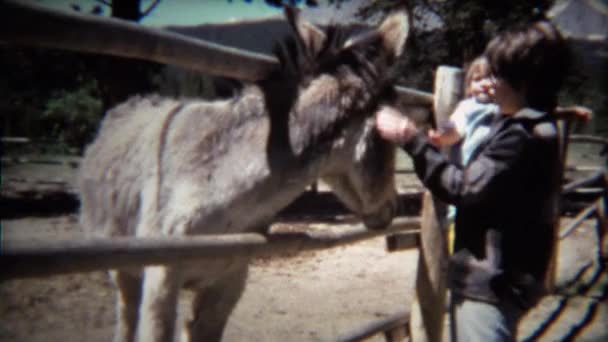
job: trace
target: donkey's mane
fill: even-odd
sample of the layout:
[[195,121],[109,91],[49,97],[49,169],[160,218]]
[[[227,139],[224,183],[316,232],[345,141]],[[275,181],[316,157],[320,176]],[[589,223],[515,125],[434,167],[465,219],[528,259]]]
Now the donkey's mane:
[[326,37],[321,48],[317,51],[305,51],[298,45],[295,37],[291,35],[286,37],[281,41],[275,44],[273,52],[280,62],[280,68],[284,77],[294,77],[299,80],[306,80],[328,70],[334,68],[339,64],[352,64],[357,61],[352,51],[344,51],[342,48],[347,40],[352,36],[352,29],[335,25],[329,25],[324,30]]
[[[311,82],[317,82],[322,74],[342,74],[338,78],[338,89],[333,85],[322,82],[317,83],[315,91],[320,99],[333,91],[336,103],[332,106],[318,105],[302,112],[293,112],[293,103],[284,106],[274,118],[279,120],[273,122],[273,126],[290,133],[282,137],[292,146],[294,154],[304,157],[310,157],[325,146],[324,142],[329,142],[354,119],[363,115],[370,115],[378,104],[379,99],[387,99],[392,91],[392,79],[387,77],[383,65],[375,66],[369,58],[374,55],[376,44],[371,43],[347,49],[343,48],[348,39],[353,37],[353,28],[332,25],[323,29],[326,37],[318,51],[304,51],[294,36],[289,36],[275,46],[274,52],[280,62],[281,72],[279,79],[283,79],[281,91],[290,90],[300,92],[304,89],[310,90]],[[358,87],[363,87],[362,92],[370,92],[365,95],[370,97],[365,108],[354,110],[355,106],[346,104],[363,100],[347,92]],[[357,85],[344,78],[349,78],[348,72],[361,78],[363,82]],[[291,118],[298,122],[289,128],[289,113],[296,116]],[[372,29],[360,32],[356,35],[371,33]],[[342,66],[347,66],[344,70],[337,71]],[[302,95],[290,97],[295,99]]]

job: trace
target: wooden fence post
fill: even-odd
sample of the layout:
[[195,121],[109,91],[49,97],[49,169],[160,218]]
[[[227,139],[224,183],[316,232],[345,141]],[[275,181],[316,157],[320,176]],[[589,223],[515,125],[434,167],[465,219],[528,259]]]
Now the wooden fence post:
[[[416,295],[411,310],[410,330],[412,341],[417,342],[428,341],[437,342],[442,340],[446,297],[446,276],[448,257],[446,213],[446,205],[437,200],[427,191],[423,197],[419,255],[416,285]],[[435,122],[438,123],[447,120],[458,102],[462,96],[462,72],[459,68],[440,66],[436,71],[434,104]]]

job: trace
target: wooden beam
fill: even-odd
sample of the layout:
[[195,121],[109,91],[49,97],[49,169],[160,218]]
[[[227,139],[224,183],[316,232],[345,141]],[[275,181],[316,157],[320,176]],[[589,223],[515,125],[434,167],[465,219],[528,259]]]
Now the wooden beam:
[[406,327],[409,321],[409,313],[405,312],[398,313],[360,327],[338,338],[337,341],[342,342],[351,342],[362,341],[380,333],[396,331]]
[[434,100],[434,95],[431,93],[402,86],[396,86],[394,87],[399,99],[399,104],[404,105],[411,105],[427,107],[432,107]]
[[400,251],[408,249],[416,248],[420,247],[420,236],[407,233],[396,233],[386,237],[386,243],[387,251],[392,252]]
[[31,140],[29,138],[25,137],[10,137],[4,136],[6,137],[1,137],[0,140],[3,144],[27,144],[31,143]]
[[571,134],[570,136],[570,140],[571,142],[582,143],[591,143],[603,145],[608,146],[608,139],[603,137],[591,135],[585,135]]
[[599,199],[578,213],[571,223],[566,227],[560,230],[559,235],[559,239],[563,239],[570,235],[575,229],[581,225],[583,221],[600,210],[602,203],[602,198]]
[[598,203],[597,214],[597,221],[596,232],[598,239],[598,252],[599,258],[604,260],[608,259],[608,218],[607,214],[608,208],[608,188]]
[[277,256],[287,252],[291,253],[312,250],[324,249],[354,243],[359,241],[400,231],[409,230],[411,234],[419,234],[415,229],[420,227],[419,218],[397,218],[386,230],[368,230],[362,225],[338,233],[330,232],[281,233],[265,235],[254,233],[215,235],[202,235],[160,238],[137,238],[131,237],[57,241],[18,241],[4,240],[0,249],[0,280],[18,278],[37,277],[79,272],[86,272],[106,269],[136,267],[150,265],[189,262],[204,259],[213,259],[231,257]]
[[[447,206],[427,192],[423,196],[421,221],[420,250],[416,283],[416,294],[411,310],[410,331],[413,342],[437,342],[442,341],[444,320],[447,280],[446,278],[448,258],[446,216]],[[457,68],[440,66],[436,72],[434,101],[435,123],[447,121],[462,95],[462,71]]]
[[214,75],[249,81],[256,81],[264,79],[279,67],[279,62],[275,57],[225,46],[189,37],[158,28],[146,27],[124,20],[49,9],[35,4],[26,4],[15,1],[4,0],[0,6],[0,42],[41,47],[45,47],[139,59],[173,65]]
[[[199,71],[215,76],[228,77],[246,81],[259,81],[268,78],[271,73],[279,68],[279,62],[275,56],[230,47],[190,37],[163,29],[143,26],[136,23],[114,18],[102,17],[80,13],[55,10],[34,4],[24,4],[14,0],[5,0],[0,7],[0,42],[22,45],[52,48],[140,59],[165,64],[170,64],[192,70]],[[397,85],[395,89],[401,104],[428,107],[433,105],[433,94]]]
[[[545,275],[545,279],[544,283],[546,290],[550,293],[555,291],[557,280],[557,263],[559,256],[560,224],[560,214],[558,210],[553,219],[553,234],[551,243],[552,247],[551,254]],[[568,148],[570,139],[571,121],[567,119],[562,119],[557,121],[557,125],[559,132],[559,163],[560,171],[559,179],[560,193],[563,193],[563,183],[566,167]],[[561,196],[557,196],[554,200],[559,201],[556,206],[561,206],[562,202]]]

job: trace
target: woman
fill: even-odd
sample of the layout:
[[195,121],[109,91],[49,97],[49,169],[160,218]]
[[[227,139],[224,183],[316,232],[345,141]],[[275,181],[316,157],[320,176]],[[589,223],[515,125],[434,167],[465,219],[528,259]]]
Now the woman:
[[499,113],[492,122],[490,133],[471,156],[470,162],[464,167],[449,162],[429,140],[424,132],[419,132],[413,122],[391,107],[384,107],[376,115],[376,127],[381,136],[399,144],[412,157],[417,174],[429,190],[442,200],[457,207],[455,224],[456,234],[448,281],[452,296],[452,339],[462,341],[511,341],[516,339],[517,320],[541,297],[553,246],[553,230],[561,172],[559,155],[558,132],[553,111],[557,103],[557,94],[563,81],[569,54],[565,42],[552,24],[542,20],[525,29],[501,34],[490,42],[485,52],[491,67],[495,89],[494,102],[498,105]]

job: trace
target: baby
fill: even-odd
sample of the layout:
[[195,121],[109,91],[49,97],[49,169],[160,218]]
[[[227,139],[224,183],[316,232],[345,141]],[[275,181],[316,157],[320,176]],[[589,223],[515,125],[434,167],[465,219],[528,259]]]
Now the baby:
[[430,130],[428,136],[432,143],[439,146],[448,146],[461,142],[461,148],[455,150],[455,161],[459,161],[461,165],[466,165],[470,159],[472,154],[489,133],[492,120],[498,108],[493,104],[494,84],[487,59],[482,56],[475,59],[468,68],[465,78],[465,93],[466,99],[460,101],[449,120],[440,124],[438,130]]

